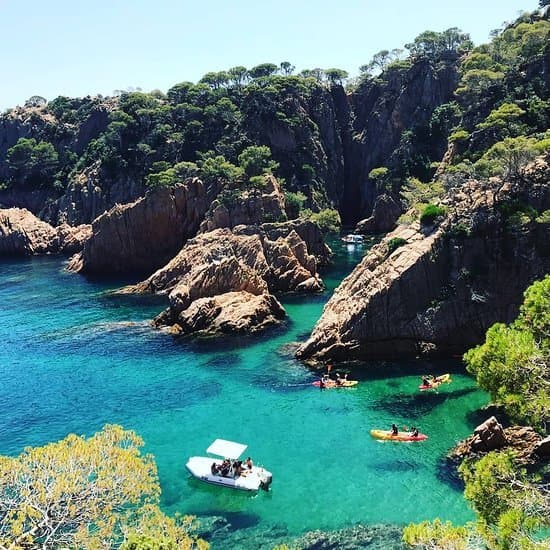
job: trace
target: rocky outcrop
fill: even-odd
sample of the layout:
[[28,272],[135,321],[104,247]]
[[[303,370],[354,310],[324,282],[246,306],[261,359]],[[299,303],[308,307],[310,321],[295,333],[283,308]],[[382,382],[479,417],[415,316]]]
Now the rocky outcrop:
[[377,197],[374,204],[372,215],[369,218],[359,221],[356,227],[356,232],[363,234],[377,234],[386,233],[392,230],[395,226],[397,221],[403,210],[401,204],[396,199],[389,195],[384,194]]
[[512,426],[504,429],[495,417],[491,417],[475,429],[473,435],[462,441],[447,455],[452,462],[459,463],[468,458],[479,458],[491,451],[511,451],[517,463],[523,465],[538,463],[544,455],[540,453],[542,438],[531,427],[519,426]]
[[92,236],[86,243],[82,252],[70,262],[69,270],[85,273],[108,274],[130,272],[151,272],[163,265],[178,252],[185,240],[196,233],[203,217],[211,202],[210,192],[200,179],[194,178],[171,188],[161,188],[152,190],[144,197],[130,204],[118,205],[96,219],[92,225]]
[[71,227],[64,225],[55,228],[39,219],[27,210],[15,208],[0,210],[0,256],[27,256],[39,254],[72,254],[81,250],[84,242],[89,238],[91,231],[90,226]]
[[[314,292],[322,289],[322,283],[316,271],[316,258],[308,252],[307,246],[290,224],[283,224],[275,230],[268,224],[267,228],[260,226],[238,226],[232,230],[222,229],[200,234],[187,242],[180,252],[164,267],[139,284],[123,289],[124,293],[145,292],[169,294],[170,307],[155,320],[155,324],[174,326],[177,331],[188,333],[195,328],[201,332],[240,332],[244,326],[253,331],[252,325],[257,323],[258,328],[263,328],[278,321],[284,314],[282,307],[269,293],[274,292],[303,291]],[[280,234],[282,227],[286,227],[286,233]],[[274,233],[275,239],[270,238],[270,230]],[[238,315],[243,315],[243,321],[239,321]],[[238,305],[239,298],[244,304]]]
[[256,295],[245,291],[229,292],[211,297],[197,299],[186,309],[180,312],[175,319],[167,319],[165,314],[161,314],[154,322],[156,326],[171,324],[175,333],[181,334],[210,335],[237,334],[252,334],[277,324],[285,317],[286,313],[284,309],[275,297],[269,294]]
[[[300,358],[320,360],[400,356],[413,356],[426,353],[445,354],[458,354],[483,341],[487,329],[496,322],[510,322],[517,314],[527,286],[550,271],[550,223],[522,213],[526,208],[533,208],[540,212],[550,209],[550,191],[547,184],[550,173],[547,158],[540,158],[527,169],[525,180],[515,184],[494,179],[485,182],[471,181],[451,191],[446,201],[449,215],[438,227],[403,226],[388,235],[382,243],[374,247],[352,273],[342,283],[326,306],[310,338],[298,351]],[[402,245],[392,250],[396,242]]]
[[284,196],[279,184],[274,176],[268,175],[264,178],[265,184],[261,189],[254,189],[242,191],[228,189],[221,192],[211,205],[200,228],[201,232],[206,232],[221,228],[232,228],[238,225],[258,225],[266,221],[280,222],[286,220]]

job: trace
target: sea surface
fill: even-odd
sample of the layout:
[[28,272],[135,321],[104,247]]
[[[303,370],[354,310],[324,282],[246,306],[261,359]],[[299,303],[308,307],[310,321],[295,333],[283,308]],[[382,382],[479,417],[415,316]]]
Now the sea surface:
[[[488,399],[466,374],[459,360],[440,362],[367,362],[348,376],[360,382],[355,388],[321,390],[311,385],[319,376],[294,359],[295,346],[306,339],[334,288],[362,257],[366,248],[335,244],[335,265],[321,272],[328,290],[320,296],[281,296],[289,317],[285,325],[261,336],[195,343],[152,329],[148,321],[165,307],[165,298],[116,296],[108,292],[131,281],[94,281],[65,271],[63,259],[47,257],[0,262],[0,454],[17,455],[27,446],[43,445],[72,433],[91,435],[107,423],[117,423],[140,434],[146,442],[145,450],[155,455],[162,489],[162,507],[169,513],[192,513],[210,524],[215,516],[226,528],[222,539],[210,533],[213,547],[261,548],[271,536],[292,538],[314,529],[335,530],[357,525],[404,524],[438,517],[461,524],[473,518],[452,470],[445,463],[444,454],[482,419],[477,411]],[[271,490],[253,495],[207,485],[190,478],[184,466],[188,456],[201,455],[216,437],[249,444],[248,455],[274,473]],[[413,424],[430,437],[426,442],[402,443],[375,441],[368,432],[372,428],[388,429],[393,421],[400,426]],[[454,380],[437,391],[419,392],[420,374],[451,372]],[[226,546],[231,535],[240,541]]]

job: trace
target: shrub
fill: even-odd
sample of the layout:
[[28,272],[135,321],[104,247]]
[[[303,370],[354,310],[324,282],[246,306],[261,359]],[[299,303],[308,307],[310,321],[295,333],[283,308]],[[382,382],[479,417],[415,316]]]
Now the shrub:
[[439,217],[444,215],[446,211],[445,208],[431,203],[424,208],[420,217],[420,221],[422,225],[429,225],[433,224],[435,220]]
[[388,251],[388,255],[392,254],[396,249],[403,245],[407,244],[407,240],[403,238],[399,237],[394,237],[389,240],[387,244]]

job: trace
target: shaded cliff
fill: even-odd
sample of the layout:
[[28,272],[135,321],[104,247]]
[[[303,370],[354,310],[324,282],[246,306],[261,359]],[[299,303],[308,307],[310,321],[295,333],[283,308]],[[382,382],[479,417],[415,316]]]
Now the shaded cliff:
[[470,181],[451,191],[445,201],[449,213],[440,225],[430,226],[415,224],[398,228],[372,249],[352,273],[343,282],[326,306],[308,341],[299,349],[298,356],[305,359],[328,360],[427,354],[457,354],[482,341],[487,330],[494,322],[509,322],[516,316],[526,287],[550,270],[550,222],[547,214],[539,215],[550,208],[550,191],[547,184],[550,173],[548,158],[541,157],[524,171],[524,179],[510,183],[497,178],[486,181]]

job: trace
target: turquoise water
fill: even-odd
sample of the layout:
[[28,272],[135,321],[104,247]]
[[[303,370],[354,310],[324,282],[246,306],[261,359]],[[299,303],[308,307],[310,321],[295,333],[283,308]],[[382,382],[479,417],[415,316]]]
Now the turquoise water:
[[[158,463],[165,511],[224,517],[250,548],[258,534],[272,531],[291,537],[312,529],[339,529],[357,523],[404,523],[439,517],[461,523],[473,517],[453,477],[444,464],[443,455],[458,440],[469,434],[479,419],[475,412],[488,399],[464,373],[460,363],[371,362],[352,374],[361,384],[351,389],[321,390],[310,385],[317,377],[292,357],[297,342],[304,340],[318,318],[331,290],[361,257],[361,250],[338,247],[338,267],[325,270],[327,292],[319,296],[281,298],[290,318],[285,326],[260,337],[201,343],[177,340],[149,327],[148,320],[165,306],[162,298],[116,297],[105,292],[128,281],[96,282],[65,272],[61,259],[49,258],[0,262],[0,454],[16,455],[26,446],[42,445],[72,432],[89,435],[107,423],[118,423],[141,434]],[[217,437],[248,443],[251,457],[275,473],[271,491],[250,495],[202,484],[189,477],[184,467],[187,456],[204,454],[206,447]],[[372,440],[368,432],[373,427],[387,429],[394,421],[401,426],[412,423],[431,436],[426,442],[405,444]],[[453,383],[436,392],[417,392],[421,372],[453,372]]]

